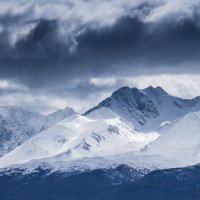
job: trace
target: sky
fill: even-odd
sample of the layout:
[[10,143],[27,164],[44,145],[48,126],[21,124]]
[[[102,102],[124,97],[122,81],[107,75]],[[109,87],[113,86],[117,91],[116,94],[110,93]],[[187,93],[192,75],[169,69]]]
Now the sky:
[[0,0],[0,106],[15,105],[38,111],[43,113],[47,113],[59,108],[72,107],[79,112],[83,112],[95,105],[108,96],[115,90],[123,86],[143,88],[150,85],[163,87],[170,94],[185,98],[190,98],[200,95],[200,0],[104,0]]

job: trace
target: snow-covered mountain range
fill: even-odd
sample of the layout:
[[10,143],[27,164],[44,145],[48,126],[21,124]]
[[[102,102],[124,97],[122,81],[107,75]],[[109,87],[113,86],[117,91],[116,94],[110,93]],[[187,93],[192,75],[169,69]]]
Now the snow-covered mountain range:
[[75,113],[74,109],[66,108],[45,116],[35,112],[26,111],[19,108],[11,107],[4,107],[0,108],[1,125],[0,134],[0,149],[2,157],[0,159],[0,168],[17,165],[17,167],[25,165],[33,165],[37,166],[44,162],[50,164],[59,163],[58,168],[62,165],[65,169],[71,163],[76,166],[92,166],[93,169],[113,165],[123,164],[141,167],[160,167],[164,168],[185,166],[200,163],[200,157],[199,151],[200,145],[200,96],[193,99],[182,99],[170,95],[160,87],[150,87],[143,89],[124,87],[116,91],[109,97],[83,114]]

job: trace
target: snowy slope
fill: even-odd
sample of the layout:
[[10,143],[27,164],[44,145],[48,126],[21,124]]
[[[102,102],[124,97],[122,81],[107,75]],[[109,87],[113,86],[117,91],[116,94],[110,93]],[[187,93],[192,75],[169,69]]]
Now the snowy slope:
[[190,113],[176,120],[169,125],[164,126],[161,130],[162,134],[157,140],[147,146],[145,150],[148,154],[158,154],[164,156],[168,156],[172,157],[177,158],[180,160],[185,161],[189,164],[193,164],[200,163],[200,112],[193,112],[195,113]]
[[61,159],[68,160],[86,157],[104,156],[121,154],[127,152],[134,151],[138,151],[150,142],[154,141],[159,135],[154,133],[144,134],[136,132],[131,124],[125,120],[122,119],[109,109],[105,108],[97,110],[86,117],[76,114],[69,117],[52,127],[36,135],[0,159],[0,167],[3,167],[12,164],[24,163],[36,159],[44,159],[50,157],[55,157]]
[[43,115],[37,112],[33,112],[22,109],[18,107],[12,106],[9,106],[5,107],[0,107],[0,157],[5,154],[9,152],[38,133],[45,129],[54,125],[68,116],[75,113],[73,109],[69,108],[66,108],[62,110],[59,110],[46,116]]
[[86,115],[93,111],[102,107],[106,107],[109,108],[115,112],[120,116],[132,122],[137,129],[144,132],[153,131],[157,130],[161,124],[166,121],[172,121],[188,113],[196,111],[200,111],[200,96],[190,100],[188,99],[181,99],[170,95],[166,92],[160,87],[154,88],[150,86],[150,87],[140,90],[136,88],[123,87],[114,92],[111,96],[103,101],[97,106],[91,109],[84,114]]

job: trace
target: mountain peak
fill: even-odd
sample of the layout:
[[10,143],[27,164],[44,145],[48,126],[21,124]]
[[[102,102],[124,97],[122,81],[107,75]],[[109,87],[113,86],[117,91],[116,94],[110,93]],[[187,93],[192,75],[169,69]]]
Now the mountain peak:
[[115,97],[119,95],[128,96],[133,95],[133,94],[137,96],[138,93],[138,96],[140,92],[138,88],[134,87],[135,88],[131,88],[127,86],[126,86],[119,88],[119,89],[112,93],[111,97]]
[[163,88],[159,86],[153,87],[154,86],[149,86],[143,89],[139,89],[136,87],[131,88],[127,86],[126,86],[119,88],[119,89],[114,92],[113,92],[112,96],[116,96],[115,95],[120,93],[123,94],[138,93],[142,92],[143,93],[145,94],[154,93],[158,95],[160,94],[161,95],[169,95]]
[[158,86],[156,87],[151,86],[147,87],[143,89],[140,90],[145,94],[153,93],[159,95],[169,95],[162,87]]
[[54,113],[59,112],[63,113],[63,115],[68,116],[76,113],[74,109],[69,107],[65,107],[65,108],[57,110],[58,111],[54,111],[56,112]]
[[76,114],[76,113],[73,108],[67,107],[63,109],[59,109],[56,111],[47,115],[45,119],[46,121],[45,125],[43,126],[46,128],[50,127],[56,124],[66,118],[72,115]]
[[115,91],[114,91],[112,95],[116,94],[117,93],[126,93],[127,91],[127,93],[131,91],[131,88],[127,86],[124,86],[120,88]]

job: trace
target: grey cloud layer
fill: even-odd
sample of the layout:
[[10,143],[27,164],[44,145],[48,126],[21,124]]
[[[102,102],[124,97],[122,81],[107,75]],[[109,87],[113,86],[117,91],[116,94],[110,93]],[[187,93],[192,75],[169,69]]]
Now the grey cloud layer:
[[133,74],[171,72],[181,72],[188,70],[188,65],[195,64],[195,70],[198,70],[200,47],[200,39],[199,8],[200,2],[196,1],[183,0],[176,2],[170,0],[142,1],[136,0],[132,1],[124,0],[105,0],[101,1],[93,0],[79,0],[75,1],[65,0],[32,0],[28,1],[22,0],[8,0],[1,1],[0,16],[0,78],[14,79],[30,87],[37,88],[42,86],[46,87],[61,86],[72,87],[76,82],[79,87],[80,82],[92,77],[125,74]]

